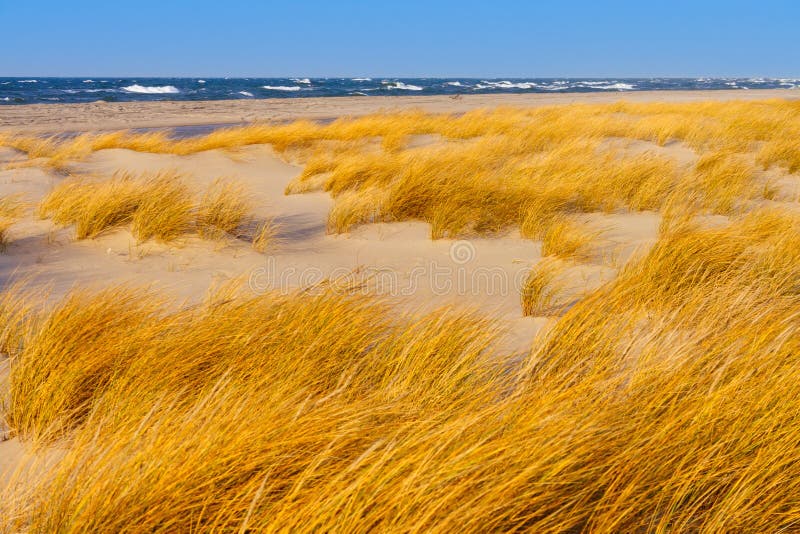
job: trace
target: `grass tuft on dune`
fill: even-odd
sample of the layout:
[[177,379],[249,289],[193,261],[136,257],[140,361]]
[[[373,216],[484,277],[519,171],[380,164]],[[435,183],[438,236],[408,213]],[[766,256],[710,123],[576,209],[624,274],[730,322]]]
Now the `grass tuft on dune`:
[[108,230],[129,225],[133,234],[140,242],[152,239],[168,242],[195,231],[205,238],[219,239],[229,235],[237,236],[239,229],[249,215],[251,205],[246,191],[242,184],[230,179],[219,179],[212,183],[200,199],[195,199],[187,185],[184,177],[172,171],[136,175],[122,171],[107,179],[79,176],[70,177],[57,185],[39,204],[38,211],[41,218],[51,217],[56,224],[64,226],[74,225],[77,239],[93,238]]

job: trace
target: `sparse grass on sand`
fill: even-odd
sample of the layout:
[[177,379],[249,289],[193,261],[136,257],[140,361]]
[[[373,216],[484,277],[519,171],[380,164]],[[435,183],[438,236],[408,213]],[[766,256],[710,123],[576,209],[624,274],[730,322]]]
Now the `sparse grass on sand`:
[[261,222],[256,226],[252,241],[252,246],[255,251],[263,253],[272,250],[275,246],[279,244],[280,239],[278,235],[281,226],[273,220],[269,219]]
[[[184,155],[206,150],[234,148],[252,144],[269,144],[287,157],[304,162],[306,170],[286,189],[291,193],[324,188],[338,200],[329,228],[330,232],[346,232],[354,225],[375,220],[419,219],[431,223],[431,236],[437,238],[474,233],[489,233],[511,226],[527,227],[541,237],[545,229],[532,222],[530,212],[567,215],[596,211],[659,210],[676,189],[696,191],[698,204],[715,213],[732,214],[766,190],[755,168],[781,167],[791,173],[800,169],[800,152],[791,141],[800,137],[800,105],[797,101],[767,100],[733,102],[576,104],[525,109],[503,108],[471,111],[458,116],[417,112],[389,113],[341,119],[325,125],[302,120],[288,124],[261,124],[220,130],[198,138],[172,140],[165,132],[86,134],[72,139],[38,138],[7,134],[0,142],[26,152],[30,158],[61,168],[102,148],[125,148],[133,150]],[[662,145],[679,141],[702,156],[695,167],[684,168],[669,157],[655,152],[629,153],[608,141],[637,140]],[[410,138],[423,135],[440,141],[408,149]],[[354,201],[351,192],[358,192],[374,201]]]

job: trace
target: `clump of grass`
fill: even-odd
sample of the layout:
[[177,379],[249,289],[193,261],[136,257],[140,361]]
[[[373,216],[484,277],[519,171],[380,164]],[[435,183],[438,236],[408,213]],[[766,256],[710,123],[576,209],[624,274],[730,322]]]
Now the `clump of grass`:
[[566,209],[564,205],[556,199],[543,197],[539,197],[534,199],[525,205],[521,213],[520,220],[520,233],[522,237],[534,240],[542,240],[550,227],[552,226]]
[[789,173],[797,173],[800,169],[800,149],[792,138],[782,138],[778,137],[764,144],[762,148],[758,151],[756,158],[757,162],[767,169],[773,165],[783,165]]
[[43,199],[39,206],[39,214],[43,217],[51,217],[55,223],[63,226],[75,225],[76,239],[94,238],[106,230],[130,223],[134,214],[146,193],[142,186],[142,181],[128,173],[119,173],[109,180],[99,180],[82,177],[73,177],[65,180]]
[[0,198],[0,252],[5,252],[10,242],[9,230],[23,214],[26,208],[26,204],[20,195],[12,195]]
[[704,204],[714,212],[722,214],[732,214],[737,204],[747,200],[756,192],[756,184],[754,180],[754,171],[751,165],[738,155],[723,151],[705,154],[701,156],[696,165],[695,172],[691,179],[692,183],[698,188],[703,196]]
[[205,237],[216,239],[229,235],[236,235],[243,221],[249,213],[251,204],[245,192],[244,186],[239,182],[229,179],[217,179],[207,190],[200,201],[197,214],[197,223],[200,234]]
[[344,233],[349,231],[355,226],[360,224],[378,222],[386,219],[381,213],[381,201],[387,196],[380,189],[375,189],[366,191],[355,191],[340,195],[328,215],[327,228],[328,233]]
[[587,226],[574,219],[562,217],[554,221],[547,229],[542,240],[542,255],[547,256],[553,255],[564,259],[587,260],[592,257],[593,249],[593,244],[599,236],[598,232],[589,230]]
[[85,291],[74,291],[53,309],[47,311],[37,323],[36,330],[22,339],[23,350],[12,361],[10,378],[11,404],[6,416],[14,432],[40,442],[52,441],[82,422],[89,412],[94,396],[105,386],[129,351],[113,337],[125,330],[129,342],[134,343],[137,333],[145,328],[155,326],[164,303],[154,299],[145,299],[142,293],[123,287],[100,292],[96,297]]
[[142,184],[143,190],[141,198],[131,218],[131,228],[134,235],[140,242],[153,238],[165,242],[171,241],[189,232],[192,228],[194,213],[194,202],[190,191],[179,175],[172,173],[163,173],[147,179]]
[[234,236],[249,212],[250,204],[242,184],[229,180],[217,180],[209,188],[199,202],[195,200],[183,177],[174,171],[138,174],[118,173],[106,180],[80,176],[72,177],[61,182],[39,204],[38,212],[41,217],[50,217],[58,224],[65,226],[74,225],[77,239],[93,238],[108,230],[130,224],[133,235],[141,242],[151,239],[169,242],[195,230],[202,236],[217,239],[229,234]]
[[557,258],[548,257],[543,259],[532,268],[525,281],[521,293],[521,303],[523,316],[532,316],[543,315],[552,311],[556,305],[564,289],[562,284],[558,280],[559,275],[563,272],[563,266]]
[[263,253],[271,249],[276,245],[278,237],[279,225],[273,220],[269,219],[260,223],[256,228],[251,244],[252,244],[252,248],[258,252]]

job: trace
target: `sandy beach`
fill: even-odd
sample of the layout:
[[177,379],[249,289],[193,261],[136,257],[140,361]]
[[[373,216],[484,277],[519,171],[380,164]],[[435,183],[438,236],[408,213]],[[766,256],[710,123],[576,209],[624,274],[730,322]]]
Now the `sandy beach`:
[[725,101],[729,100],[800,99],[800,91],[791,89],[766,90],[663,91],[607,92],[601,93],[462,95],[457,98],[442,95],[430,96],[396,96],[276,99],[183,102],[170,101],[75,104],[47,104],[0,106],[0,131],[30,133],[53,133],[73,131],[89,131],[137,128],[164,128],[197,125],[237,125],[258,121],[285,121],[297,119],[326,120],[344,116],[356,116],[383,111],[418,109],[433,113],[461,113],[472,109],[502,106],[529,107],[576,103],[610,103],[622,100],[633,102],[687,102],[707,100]]

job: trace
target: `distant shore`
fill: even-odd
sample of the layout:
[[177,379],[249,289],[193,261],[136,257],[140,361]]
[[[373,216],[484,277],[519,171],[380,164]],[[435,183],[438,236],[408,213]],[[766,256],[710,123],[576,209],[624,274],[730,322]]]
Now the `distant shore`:
[[381,111],[393,111],[419,109],[429,112],[462,112],[477,108],[503,106],[532,107],[546,105],[577,103],[609,103],[618,101],[645,102],[659,101],[676,102],[715,100],[800,99],[800,89],[766,89],[762,90],[655,91],[595,93],[464,95],[345,97],[333,97],[286,99],[135,102],[71,104],[39,104],[8,106],[0,106],[0,131],[27,133],[50,133],[138,128],[169,128],[186,126],[247,124],[256,121],[283,121],[297,119],[322,120],[345,116],[355,116]]

